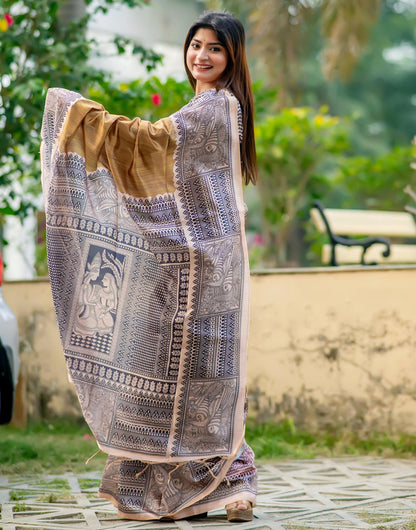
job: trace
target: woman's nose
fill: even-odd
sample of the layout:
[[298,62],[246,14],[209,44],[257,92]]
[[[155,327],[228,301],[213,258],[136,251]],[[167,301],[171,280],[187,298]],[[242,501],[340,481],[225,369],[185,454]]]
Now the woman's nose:
[[205,60],[208,59],[208,55],[206,50],[204,49],[200,49],[198,54],[198,58],[201,59]]

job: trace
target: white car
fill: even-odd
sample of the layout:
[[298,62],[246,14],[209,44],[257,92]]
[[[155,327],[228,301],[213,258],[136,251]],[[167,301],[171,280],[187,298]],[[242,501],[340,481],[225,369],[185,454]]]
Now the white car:
[[2,287],[2,279],[3,265],[0,256],[0,424],[5,424],[10,422],[13,414],[14,398],[15,389],[17,384],[19,368],[18,345],[18,330],[16,317],[6,303],[3,297]]

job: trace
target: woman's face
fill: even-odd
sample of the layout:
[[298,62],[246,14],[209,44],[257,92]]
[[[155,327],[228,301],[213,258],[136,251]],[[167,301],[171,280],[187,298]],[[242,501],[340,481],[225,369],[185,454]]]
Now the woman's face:
[[228,58],[228,54],[224,46],[219,43],[217,35],[212,29],[204,28],[199,28],[192,39],[186,54],[186,63],[189,70],[196,81],[196,94],[210,88],[215,88],[219,79],[227,66]]

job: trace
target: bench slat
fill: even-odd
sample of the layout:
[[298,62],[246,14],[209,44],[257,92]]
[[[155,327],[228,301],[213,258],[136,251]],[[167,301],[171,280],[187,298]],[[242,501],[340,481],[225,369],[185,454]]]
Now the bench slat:
[[[333,233],[338,235],[359,236],[412,237],[416,237],[416,223],[411,213],[403,212],[367,210],[357,210],[329,209],[325,208],[324,211],[330,226]],[[316,208],[311,208],[311,217],[317,228],[322,233],[327,231],[321,216]]]
[[[387,258],[382,255],[382,253],[385,249],[385,245],[379,244],[375,244],[367,250],[365,257],[365,262],[376,262],[380,264],[386,263],[405,264],[416,263],[416,245],[403,245],[401,244],[391,245],[391,255]],[[336,258],[339,264],[359,264],[361,259],[362,252],[362,248],[358,247],[346,247],[338,245],[336,247]],[[331,245],[327,244],[322,246],[322,262],[327,265],[330,262],[331,254]]]

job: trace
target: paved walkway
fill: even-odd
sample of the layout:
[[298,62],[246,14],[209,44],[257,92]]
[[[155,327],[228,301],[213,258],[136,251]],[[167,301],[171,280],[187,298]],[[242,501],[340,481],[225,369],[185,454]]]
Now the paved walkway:
[[289,529],[387,529],[414,530],[416,526],[416,461],[403,460],[364,458],[320,459],[301,461],[281,461],[260,466],[258,506],[255,511],[255,519],[250,523],[227,523],[224,510],[212,511],[207,519],[171,522],[138,522],[119,519],[114,508],[108,502],[96,498],[100,475],[96,473],[75,476],[71,474],[52,476],[0,477],[0,501],[2,505],[0,524],[1,530],[46,529],[60,529],[75,530],[85,528],[91,529],[194,530],[237,528],[241,530],[256,529],[272,530]]

